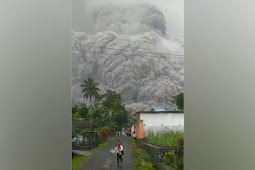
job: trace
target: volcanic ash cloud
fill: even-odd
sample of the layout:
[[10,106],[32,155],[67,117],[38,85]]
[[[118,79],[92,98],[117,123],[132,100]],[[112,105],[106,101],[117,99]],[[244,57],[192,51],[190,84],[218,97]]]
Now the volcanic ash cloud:
[[92,15],[94,19],[91,26],[93,31],[83,32],[72,32],[73,66],[73,87],[72,89],[73,101],[83,101],[80,86],[83,80],[89,77],[93,77],[101,86],[101,88],[112,89],[122,94],[126,106],[134,110],[149,110],[153,107],[161,107],[165,109],[172,109],[175,107],[172,102],[172,96],[176,95],[183,91],[184,82],[183,75],[184,77],[183,57],[174,57],[169,53],[176,54],[183,54],[183,44],[175,40],[170,40],[165,33],[166,31],[165,20],[162,12],[153,6],[145,4],[146,5],[127,6],[123,7],[119,6],[109,7],[99,7],[93,10]]

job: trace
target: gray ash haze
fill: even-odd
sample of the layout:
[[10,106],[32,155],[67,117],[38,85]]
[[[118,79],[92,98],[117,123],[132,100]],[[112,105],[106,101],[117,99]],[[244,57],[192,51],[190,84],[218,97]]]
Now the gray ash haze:
[[[176,24],[172,24],[175,29],[179,27],[180,31],[171,31],[171,26],[165,18],[174,18],[174,16],[164,17],[172,13],[168,11],[166,14],[162,11],[167,11],[166,7],[161,9],[155,3],[139,3],[135,2],[123,3],[111,1],[76,1],[73,2],[73,6],[73,15],[80,18],[73,19],[72,44],[72,58],[73,62],[72,77],[72,98],[74,102],[84,102],[82,91],[80,86],[83,80],[89,77],[93,77],[100,85],[100,89],[110,89],[122,94],[123,100],[127,107],[136,110],[148,110],[159,107],[169,110],[176,108],[171,101],[173,96],[183,92],[184,82],[184,60],[183,56],[173,56],[168,54],[173,54],[184,55],[183,33],[182,26],[175,26],[184,21],[176,20]],[[174,19],[168,21],[173,23]],[[81,6],[76,5],[79,2]],[[181,17],[177,15],[178,20]]]

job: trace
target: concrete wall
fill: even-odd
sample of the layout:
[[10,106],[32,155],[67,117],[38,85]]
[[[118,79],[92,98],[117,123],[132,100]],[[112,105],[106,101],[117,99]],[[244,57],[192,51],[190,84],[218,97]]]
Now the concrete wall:
[[144,128],[144,133],[145,137],[147,136],[150,131],[156,133],[164,131],[175,130],[183,131],[184,129],[184,113],[157,113],[153,114],[147,113],[141,113],[140,116],[140,120],[143,120]]
[[161,161],[162,154],[163,156],[166,152],[173,151],[177,152],[177,147],[168,148],[160,147],[155,146],[144,142],[140,142],[140,147],[145,150],[152,156],[154,163],[156,163],[158,169],[163,170],[174,170],[168,166],[164,165]]

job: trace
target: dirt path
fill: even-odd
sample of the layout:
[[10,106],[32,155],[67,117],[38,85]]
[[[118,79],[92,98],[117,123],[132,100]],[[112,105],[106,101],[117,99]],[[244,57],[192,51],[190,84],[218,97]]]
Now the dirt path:
[[[99,151],[95,153],[87,160],[81,166],[78,170],[133,170],[133,164],[132,155],[129,142],[128,141],[128,137],[120,137],[120,138],[115,137],[111,139],[108,145],[103,148]],[[117,166],[117,158],[116,154],[115,154],[110,151],[113,150],[116,145],[116,143],[119,138],[122,141],[122,142],[124,149],[123,161],[121,165],[120,163],[120,167]]]

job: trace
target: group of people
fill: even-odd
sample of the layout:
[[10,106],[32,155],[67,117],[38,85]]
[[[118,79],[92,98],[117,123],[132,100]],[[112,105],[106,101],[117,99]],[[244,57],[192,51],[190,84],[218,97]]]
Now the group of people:
[[130,129],[128,130],[123,131],[125,130],[122,131],[116,131],[115,137],[116,135],[116,137],[125,136],[133,136],[134,138],[135,132],[134,130],[132,134],[132,131]]

